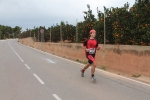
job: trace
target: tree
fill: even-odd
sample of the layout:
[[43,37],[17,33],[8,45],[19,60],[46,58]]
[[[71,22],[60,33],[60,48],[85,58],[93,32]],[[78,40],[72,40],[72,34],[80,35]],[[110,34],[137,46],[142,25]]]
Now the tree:
[[[92,10],[90,9],[90,5],[89,4],[87,5],[88,11],[84,11],[83,13],[87,15],[85,17],[84,15],[84,20],[86,21],[82,21],[84,22],[79,24],[81,25],[82,23],[83,26],[82,25],[83,29],[79,28],[80,35],[81,37],[79,41],[83,41],[88,38],[89,34],[89,31],[94,28],[94,27],[96,20],[95,16],[92,14]],[[82,34],[82,35],[81,36],[81,34]]]
[[132,38],[133,44],[145,45],[148,45],[149,41],[150,43],[149,36],[150,31],[149,33],[150,23],[150,18],[147,16],[150,16],[150,1],[148,0],[136,0],[136,2],[130,10],[131,14],[132,12],[133,20],[134,30],[132,31],[132,35],[133,33],[131,40]]

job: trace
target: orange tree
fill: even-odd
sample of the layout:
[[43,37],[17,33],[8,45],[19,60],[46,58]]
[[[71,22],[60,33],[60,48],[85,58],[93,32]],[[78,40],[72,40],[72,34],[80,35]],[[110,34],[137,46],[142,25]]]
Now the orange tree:
[[106,29],[107,34],[106,36],[109,42],[109,43],[124,44],[129,44],[130,32],[130,23],[131,19],[130,18],[131,16],[129,12],[128,11],[129,4],[128,3],[123,6],[125,7],[120,8],[116,7],[118,8],[113,8],[113,6],[110,10],[106,9],[106,27],[107,31]]
[[92,9],[91,11],[90,6],[89,4],[87,5],[88,11],[84,11],[83,13],[87,16],[84,16],[84,21],[79,23],[78,24],[78,29],[79,37],[79,41],[82,42],[87,39],[89,38],[89,31],[94,28],[95,23],[96,21],[95,17],[92,13]]
[[96,39],[97,39],[99,43],[103,43],[104,41],[104,14],[100,11],[96,12],[98,13],[98,21],[95,22],[94,29],[96,30],[97,36],[96,34]]
[[62,32],[63,40],[66,40],[70,42],[75,42],[75,26],[72,25],[67,23],[65,24],[63,21],[62,26]]
[[133,26],[132,34],[131,39],[132,43],[138,45],[148,45],[148,44],[150,41],[150,17],[149,19],[150,13],[150,1],[148,0],[136,0],[136,2],[130,10],[130,11],[132,15],[132,22],[131,22]]
[[[128,3],[123,6],[125,7],[119,8],[113,8],[113,7],[109,9],[105,7],[104,6],[105,13],[105,17],[106,33],[106,40],[105,42],[111,44],[118,43],[123,44],[127,44],[127,41],[129,41],[130,31],[129,27],[130,21],[130,15],[128,11],[128,7],[129,7]],[[98,34],[99,32],[98,39],[101,42],[99,43],[103,43],[104,41],[104,13],[102,13],[99,11],[98,13],[99,21],[97,21],[94,27],[97,31]]]
[[47,33],[49,34],[46,34],[45,38],[49,39],[50,40],[50,29],[51,31],[51,38],[52,40],[51,39],[52,42],[56,42],[60,41],[60,36],[61,38],[60,33],[61,31],[63,41],[66,40],[71,41],[69,42],[74,42],[75,38],[75,26],[72,25],[67,23],[66,24],[63,22],[60,23],[61,25],[56,24],[56,26],[52,25],[54,26],[49,27]]
[[[136,0],[136,3],[129,9],[129,4],[127,3],[123,6],[125,7],[119,8],[118,7],[116,8],[106,9],[104,6],[104,8],[106,12],[106,41],[107,39],[109,43],[128,44],[149,45],[147,44],[150,43],[150,17],[149,19],[150,11],[150,1],[148,0]],[[104,25],[103,27],[104,21],[103,20],[104,16],[103,13],[99,12],[98,14],[99,18],[99,21],[96,22],[94,27],[97,31],[98,34],[99,32],[98,38],[99,36],[98,40],[102,43],[103,39],[103,35],[104,31],[103,32]]]
[[56,42],[60,41],[60,25],[56,24],[56,26],[52,26],[52,31],[51,29],[52,35],[51,33],[52,38],[51,36],[52,42]]
[[85,38],[83,36],[86,32],[85,33],[84,26],[83,22],[79,22],[78,25],[78,42],[82,42],[81,43],[85,41],[83,40],[87,39],[87,37]]

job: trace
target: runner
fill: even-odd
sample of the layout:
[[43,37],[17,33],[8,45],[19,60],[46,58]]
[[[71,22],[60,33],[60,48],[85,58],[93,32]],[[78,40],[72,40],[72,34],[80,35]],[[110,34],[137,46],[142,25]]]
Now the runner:
[[90,38],[83,43],[83,46],[85,50],[86,56],[88,60],[88,65],[87,63],[81,71],[81,76],[84,77],[84,71],[91,65],[92,65],[91,70],[91,77],[94,82],[96,79],[94,75],[95,70],[96,66],[96,62],[95,58],[96,50],[99,50],[100,48],[98,45],[98,43],[96,39],[95,40],[96,32],[95,30],[92,30],[88,33],[90,34]]

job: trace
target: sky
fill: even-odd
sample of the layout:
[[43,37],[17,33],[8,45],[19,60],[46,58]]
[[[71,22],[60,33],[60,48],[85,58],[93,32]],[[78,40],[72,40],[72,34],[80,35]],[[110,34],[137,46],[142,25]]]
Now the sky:
[[129,2],[131,8],[135,2],[135,0],[0,0],[0,25],[2,25],[9,26],[13,28],[16,26],[18,26],[22,28],[22,31],[26,30],[28,27],[28,29],[32,29],[35,27],[44,26],[47,28],[53,25],[60,24],[61,21],[66,22],[70,23],[68,24],[76,25],[76,21],[79,22],[84,21],[84,15],[83,11],[88,11],[87,4],[89,4],[93,14],[95,15],[95,18],[97,18],[97,6],[99,10],[99,11],[103,12],[104,8],[103,10],[104,5],[106,8],[117,7],[123,7],[125,3]]

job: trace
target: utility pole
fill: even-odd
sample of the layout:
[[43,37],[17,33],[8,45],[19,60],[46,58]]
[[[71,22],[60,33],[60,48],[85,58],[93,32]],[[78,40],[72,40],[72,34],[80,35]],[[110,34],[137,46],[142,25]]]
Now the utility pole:
[[30,38],[31,36],[31,29],[30,31]]
[[106,32],[106,28],[105,21],[105,15],[106,17],[105,12],[105,7],[104,10],[104,47],[105,45]]
[[34,43],[36,41],[35,34],[36,34],[35,27],[34,25]]
[[60,22],[60,41],[62,44],[62,26]]
[[50,29],[50,43],[51,41],[51,27]]
[[78,23],[76,18],[76,43],[78,43]]
[[39,38],[39,28],[38,31],[38,43],[40,41]]
[[35,38],[35,31],[34,34],[34,41],[36,41]]
[[98,13],[97,19],[99,22],[99,11],[97,6],[97,15]]
[[40,29],[41,37],[41,50],[43,50],[43,46],[44,34],[44,29],[42,28]]

